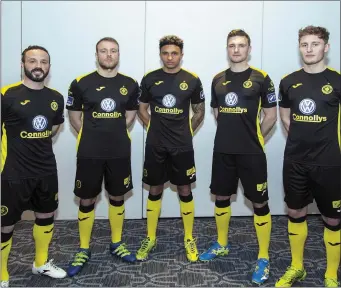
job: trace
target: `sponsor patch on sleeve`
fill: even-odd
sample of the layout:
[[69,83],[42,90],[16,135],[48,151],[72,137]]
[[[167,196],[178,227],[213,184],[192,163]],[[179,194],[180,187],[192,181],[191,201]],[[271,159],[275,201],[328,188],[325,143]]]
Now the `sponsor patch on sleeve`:
[[276,94],[275,93],[271,93],[267,95],[268,103],[272,103],[276,102]]
[[203,89],[200,93],[200,99],[205,99],[205,95]]
[[66,105],[68,106],[72,106],[74,102],[74,97],[70,96],[69,95],[67,101]]

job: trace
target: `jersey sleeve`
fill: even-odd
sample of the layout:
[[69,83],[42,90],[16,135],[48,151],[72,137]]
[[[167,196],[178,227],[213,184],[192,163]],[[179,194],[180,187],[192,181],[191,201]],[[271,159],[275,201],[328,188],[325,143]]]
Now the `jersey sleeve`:
[[290,108],[290,100],[288,96],[288,92],[287,89],[284,84],[284,80],[282,79],[280,83],[279,90],[279,94],[278,98],[279,102],[279,106],[283,108]]
[[276,107],[277,105],[277,101],[274,84],[273,83],[271,79],[267,74],[262,85],[261,98],[261,107],[265,108],[269,108]]
[[66,105],[66,109],[74,111],[82,111],[82,94],[78,84],[77,80],[74,80],[70,85],[69,89],[68,90],[68,96]]
[[214,78],[211,85],[211,99],[210,106],[213,108],[218,108],[218,103],[217,96],[215,90],[215,82],[216,82]]
[[55,117],[54,117],[53,121],[53,125],[58,125],[63,123],[64,121],[64,98],[61,94],[59,98],[58,96],[58,106]]
[[151,101],[152,97],[152,96],[148,90],[146,82],[146,77],[143,77],[142,82],[141,80],[140,91],[140,95],[138,99],[141,102],[145,103],[149,103]]
[[139,104],[138,100],[140,96],[140,89],[137,82],[135,82],[134,85],[134,89],[132,93],[130,95],[128,100],[126,104],[126,110],[138,110],[139,108]]
[[191,104],[197,104],[205,101],[205,97],[203,87],[200,79],[198,77],[197,79],[196,86],[191,96]]

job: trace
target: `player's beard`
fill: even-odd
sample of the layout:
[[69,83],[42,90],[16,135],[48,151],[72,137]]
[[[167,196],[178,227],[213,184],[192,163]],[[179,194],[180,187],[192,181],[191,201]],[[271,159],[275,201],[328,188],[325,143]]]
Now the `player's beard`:
[[[24,72],[26,77],[35,82],[43,82],[48,75],[49,73],[49,69],[48,69],[45,74],[44,71],[40,68],[35,68],[30,71],[24,66]],[[37,77],[32,74],[36,71],[40,71],[42,74],[41,76]]]
[[98,61],[99,66],[103,69],[106,70],[112,70],[116,68],[118,64],[118,61],[115,61],[111,64],[107,64],[103,61]]

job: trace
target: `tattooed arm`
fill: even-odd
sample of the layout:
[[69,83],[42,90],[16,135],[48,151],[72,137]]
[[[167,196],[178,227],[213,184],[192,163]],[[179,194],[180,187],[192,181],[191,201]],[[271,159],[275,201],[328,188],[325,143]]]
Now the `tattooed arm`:
[[203,121],[205,113],[205,102],[203,102],[196,104],[192,104],[192,109],[194,114],[191,120],[191,123],[193,132],[197,129],[201,122]]

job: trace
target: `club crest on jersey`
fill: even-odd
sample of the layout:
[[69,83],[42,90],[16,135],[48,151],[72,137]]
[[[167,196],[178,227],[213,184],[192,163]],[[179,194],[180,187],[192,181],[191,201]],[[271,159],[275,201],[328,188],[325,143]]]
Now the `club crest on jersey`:
[[331,85],[327,84],[328,85],[324,85],[321,90],[322,90],[322,93],[327,95],[333,92],[333,89]]
[[306,98],[301,101],[299,105],[299,110],[305,115],[310,115],[314,113],[316,109],[316,104],[312,99]]
[[46,117],[42,115],[39,115],[35,117],[32,122],[33,128],[37,131],[41,131],[45,130],[48,124],[48,121]]
[[107,111],[105,112],[110,112],[114,110],[116,106],[116,104],[114,100],[110,98],[106,98],[102,100],[100,105],[101,105],[102,110]]
[[188,89],[188,85],[184,80],[181,84],[180,82],[179,88],[184,91]]
[[168,94],[164,96],[162,100],[162,103],[165,107],[170,108],[174,107],[176,103],[176,98],[172,94]]
[[228,93],[225,97],[225,102],[227,106],[231,107],[235,106],[238,102],[238,95],[236,93],[232,92]]
[[125,88],[124,86],[120,88],[120,93],[125,96],[126,94],[127,96],[128,92],[127,88]]
[[58,105],[56,101],[52,101],[54,102],[51,102],[51,108],[53,111],[57,111],[58,107]]
[[1,216],[5,216],[8,212],[8,207],[3,205],[1,205]]
[[248,88],[252,87],[252,81],[248,80],[244,82],[243,85],[244,88]]

